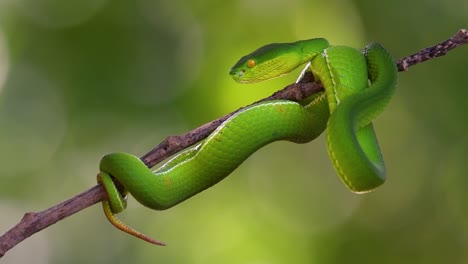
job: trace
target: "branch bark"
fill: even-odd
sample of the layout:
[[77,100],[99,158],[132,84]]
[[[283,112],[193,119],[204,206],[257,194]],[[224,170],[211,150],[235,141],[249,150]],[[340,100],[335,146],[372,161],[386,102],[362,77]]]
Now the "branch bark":
[[[30,212],[25,214],[20,222],[0,236],[0,259],[9,250],[25,239],[59,221],[107,198],[105,191],[99,184],[84,192],[41,212]],[[182,135],[174,136],[170,136],[141,158],[148,167],[152,167],[166,158],[204,139],[222,123],[231,116],[245,107],[243,107],[233,112],[205,124]],[[444,55],[449,51],[461,45],[468,43],[468,29],[461,29],[452,37],[434,46],[423,49],[416,53],[396,61],[397,66],[399,71],[407,71],[409,67],[428,60]],[[286,100],[299,101],[315,93],[323,91],[322,85],[314,80],[312,74],[306,74],[299,82],[290,85],[268,97],[254,103],[280,99]]]

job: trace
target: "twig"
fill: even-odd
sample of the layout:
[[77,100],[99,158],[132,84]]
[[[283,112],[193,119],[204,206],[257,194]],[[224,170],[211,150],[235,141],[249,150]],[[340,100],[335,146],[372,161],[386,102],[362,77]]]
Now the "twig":
[[468,43],[468,29],[460,29],[455,35],[448,39],[436,45],[422,50],[416,53],[399,60],[396,62],[399,71],[407,71],[410,66],[441,56],[445,55],[449,51],[461,45]]
[[[100,185],[96,185],[88,190],[44,211],[26,213],[19,223],[0,236],[0,259],[9,250],[25,239],[47,227],[61,220],[103,200],[106,199],[106,194]],[[182,135],[176,136],[169,136],[161,143],[142,157],[141,158],[149,168],[166,158],[204,139],[222,123],[231,116],[243,108],[234,111],[234,112],[205,124]],[[444,55],[452,49],[464,44],[468,43],[468,30],[462,29],[449,39],[437,45],[422,50],[414,54],[399,60],[396,63],[399,71],[406,71],[409,67],[425,61],[431,59]],[[322,91],[324,87],[319,83],[314,81],[312,76],[306,74],[300,82],[290,85],[268,97],[261,100],[255,103],[271,100],[281,99],[285,100],[300,101],[313,94]]]

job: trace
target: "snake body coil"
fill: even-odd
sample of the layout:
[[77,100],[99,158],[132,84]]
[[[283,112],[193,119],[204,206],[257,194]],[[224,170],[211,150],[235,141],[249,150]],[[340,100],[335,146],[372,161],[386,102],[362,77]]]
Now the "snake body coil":
[[104,156],[101,161],[98,180],[105,188],[109,199],[103,202],[104,212],[110,221],[119,229],[155,244],[162,244],[123,224],[113,215],[124,210],[126,205],[125,196],[129,192],[142,204],[152,209],[161,210],[167,209],[214,185],[226,177],[254,152],[265,145],[278,140],[286,140],[298,143],[305,143],[317,138],[326,128],[328,150],[333,164],[343,182],[352,192],[367,192],[381,185],[385,180],[385,169],[383,160],[371,122],[386,106],[395,90],[397,69],[391,56],[377,43],[369,44],[363,53],[350,47],[340,46],[330,46],[325,39],[313,39],[289,43],[275,43],[264,46],[239,60],[230,70],[230,75],[239,83],[251,83],[266,80],[283,75],[310,61],[309,71],[324,85],[325,91],[307,98],[299,103],[281,100],[260,103],[238,112],[223,123],[207,138],[195,147],[182,152],[153,172],[137,157],[126,153],[114,153]]

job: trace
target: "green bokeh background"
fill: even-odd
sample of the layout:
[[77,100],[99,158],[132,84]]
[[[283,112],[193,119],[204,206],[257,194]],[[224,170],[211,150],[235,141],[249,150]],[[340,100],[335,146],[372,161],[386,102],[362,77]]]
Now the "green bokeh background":
[[[0,0],[0,232],[5,231],[20,219],[25,212],[42,210],[94,186],[99,158],[109,152],[124,151],[142,155],[169,135],[179,134],[274,92],[294,80],[297,74],[260,84],[245,86],[233,82],[227,72],[238,58],[263,44],[326,36],[332,43],[361,47],[371,41],[380,41],[397,59],[448,38],[468,23],[468,2],[464,0],[325,1],[281,0],[194,1],[28,0]],[[283,142],[267,146],[256,153],[223,182],[170,210],[159,212],[146,209],[131,199],[129,209],[120,216],[126,223],[169,244],[166,248],[155,247],[124,234],[108,224],[99,206],[93,206],[31,237],[9,252],[1,261],[5,263],[242,263],[250,264],[311,263],[468,263],[468,171],[467,72],[468,50],[468,46],[454,50],[444,57],[418,65],[399,75],[398,92],[388,109],[374,122],[390,177],[386,184],[374,192],[363,195],[351,194],[340,181],[329,162],[323,136],[306,146]]]

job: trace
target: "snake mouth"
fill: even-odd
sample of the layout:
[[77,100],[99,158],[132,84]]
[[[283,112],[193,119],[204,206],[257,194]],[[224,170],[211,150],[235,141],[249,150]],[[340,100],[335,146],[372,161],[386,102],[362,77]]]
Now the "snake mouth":
[[249,83],[248,78],[245,78],[244,74],[246,71],[242,69],[238,70],[234,70],[232,68],[229,72],[229,73],[236,82],[243,83]]

